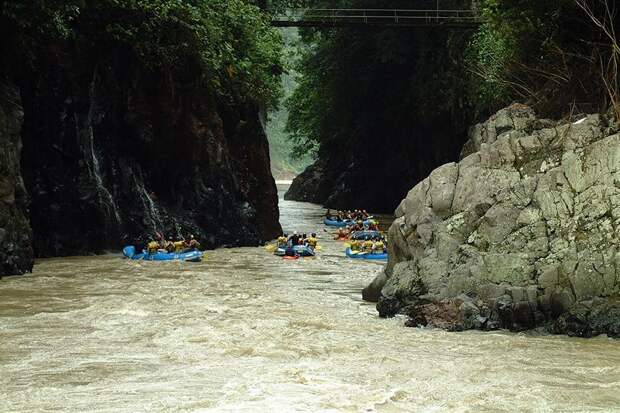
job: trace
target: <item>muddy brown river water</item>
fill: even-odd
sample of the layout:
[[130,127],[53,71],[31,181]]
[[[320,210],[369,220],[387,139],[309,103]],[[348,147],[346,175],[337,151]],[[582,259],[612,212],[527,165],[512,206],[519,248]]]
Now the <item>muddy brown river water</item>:
[[319,206],[281,200],[282,224],[287,230],[318,231],[323,237],[323,249],[317,258],[288,262],[270,255],[262,247],[211,250],[203,263],[128,262],[117,255],[40,260],[33,275],[0,279],[0,412],[453,412],[620,412],[620,342],[603,337],[588,340],[554,336],[474,332],[456,333],[403,327],[403,318],[379,319],[373,305],[361,302],[360,291],[381,267],[378,263],[346,260],[340,243],[326,240]]

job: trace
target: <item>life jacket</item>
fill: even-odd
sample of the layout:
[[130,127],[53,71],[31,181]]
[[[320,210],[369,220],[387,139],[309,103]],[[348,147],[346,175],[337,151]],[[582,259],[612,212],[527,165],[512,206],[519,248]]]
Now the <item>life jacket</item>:
[[365,241],[362,246],[364,250],[368,250],[372,249],[372,248],[374,244],[372,241]]
[[355,240],[353,241],[352,241],[350,245],[351,245],[351,250],[354,251],[358,251],[360,249],[360,245],[359,241]]
[[383,242],[376,242],[375,244],[374,242],[374,247],[375,251],[379,252],[383,252],[385,248],[385,246]]
[[159,248],[159,243],[155,241],[148,242],[147,249],[150,254],[155,253],[156,253]]
[[200,244],[196,239],[192,239],[191,241],[190,239],[189,246],[191,248],[198,249],[200,248]]
[[183,241],[176,241],[178,242],[174,242],[174,251],[177,252],[181,252],[185,247],[185,242]]
[[311,237],[307,239],[307,243],[310,247],[315,248],[316,248],[317,244],[318,244],[318,240],[316,238],[312,237]]

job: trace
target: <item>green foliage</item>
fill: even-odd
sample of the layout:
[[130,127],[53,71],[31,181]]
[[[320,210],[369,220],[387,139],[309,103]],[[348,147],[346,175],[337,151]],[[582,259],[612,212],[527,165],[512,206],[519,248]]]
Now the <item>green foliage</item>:
[[6,23],[13,23],[22,34],[35,38],[51,37],[64,38],[70,37],[72,33],[71,24],[80,14],[80,10],[84,4],[84,0],[56,0],[20,1],[4,0],[0,2],[0,17]]
[[[314,155],[310,150],[305,154],[300,154],[295,152],[296,145],[286,130],[286,126],[289,115],[288,109],[285,105],[281,105],[278,109],[270,112],[266,130],[269,139],[272,171],[276,179],[290,177],[298,174],[314,160]],[[296,52],[300,39],[296,28],[281,29],[285,43],[285,63],[288,71],[282,75],[282,82],[284,93],[284,97],[288,99],[292,95],[294,90],[298,87],[297,79],[298,73],[294,68],[298,61],[299,57]]]
[[220,94],[233,92],[238,96],[249,97],[267,106],[275,104],[279,98],[280,88],[279,78],[281,71],[281,39],[277,31],[270,28],[268,19],[252,1],[243,0],[101,0],[90,2],[76,0],[31,2],[23,0],[3,3],[2,16],[17,25],[26,36],[31,36],[37,41],[72,38],[95,45],[123,45],[131,49],[148,66],[182,70],[189,64],[195,63],[199,68],[200,78]]
[[[468,40],[467,32],[446,30],[424,31],[402,29],[380,28],[364,29],[350,28],[303,32],[304,46],[299,66],[299,86],[287,102],[290,112],[287,129],[295,143],[296,154],[319,150],[337,146],[346,152],[352,145],[376,146],[377,140],[397,139],[412,132],[415,124],[433,119],[440,113],[464,113],[465,73],[461,54]],[[382,2],[382,7],[411,8],[428,7],[428,3],[411,1],[405,6],[400,2]],[[348,7],[373,7],[373,1],[354,0],[348,3]]]
[[[596,63],[591,62],[592,51],[599,43],[598,35],[594,32],[585,15],[577,8],[575,0],[479,0],[480,12],[485,21],[473,38],[466,53],[468,65],[473,74],[470,100],[474,103],[478,112],[487,113],[515,100],[524,101],[536,107],[540,112],[555,116],[562,115],[569,107],[572,101],[593,103],[599,99],[598,84],[600,80],[595,72]],[[591,86],[585,86],[585,81],[589,82]]]

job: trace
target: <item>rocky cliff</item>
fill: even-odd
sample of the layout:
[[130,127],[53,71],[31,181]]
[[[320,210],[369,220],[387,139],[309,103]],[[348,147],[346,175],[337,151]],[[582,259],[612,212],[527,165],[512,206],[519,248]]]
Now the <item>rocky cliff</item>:
[[7,274],[22,274],[32,270],[33,263],[32,234],[28,220],[27,195],[20,172],[21,132],[21,124],[23,116],[18,90],[5,78],[0,78],[0,276]]
[[[255,245],[264,240],[273,238],[279,231],[276,187],[270,172],[268,146],[258,107],[244,99],[219,97],[199,85],[191,74],[192,62],[188,62],[185,73],[151,69],[140,63],[133,54],[121,49],[80,51],[72,49],[70,45],[55,44],[38,51],[35,59],[12,72],[22,103],[6,110],[11,99],[1,98],[0,147],[11,159],[8,181],[20,195],[12,202],[14,190],[2,190],[0,217],[13,216],[24,210],[24,193],[19,174],[18,153],[21,145],[21,170],[30,201],[29,219],[33,232],[34,250],[37,256],[80,254],[113,249],[159,230],[167,235],[194,233],[208,247],[223,245]],[[19,228],[3,227],[5,240],[23,239],[24,251],[29,251],[30,232],[22,219]],[[14,267],[8,267],[3,273],[24,272]]]
[[355,139],[351,141],[335,142],[331,145],[321,149],[318,160],[293,180],[292,184],[285,195],[285,199],[317,203],[336,209],[351,209],[362,208],[375,212],[391,213],[410,188],[430,173],[436,166],[457,158],[460,149],[466,138],[466,128],[462,117],[447,112],[439,113],[430,121],[421,121],[414,115],[409,119],[394,121],[377,121],[375,130],[354,131]]
[[438,168],[409,192],[396,211],[396,219],[390,230],[390,259],[386,269],[364,292],[366,299],[378,299],[378,312],[385,317],[401,312],[409,315],[408,325],[428,325],[451,329],[506,329],[519,330],[543,327],[552,332],[588,336],[603,333],[620,336],[620,139],[618,124],[595,114],[572,122],[554,122],[538,119],[529,107],[514,105],[473,128],[460,162],[446,164]]

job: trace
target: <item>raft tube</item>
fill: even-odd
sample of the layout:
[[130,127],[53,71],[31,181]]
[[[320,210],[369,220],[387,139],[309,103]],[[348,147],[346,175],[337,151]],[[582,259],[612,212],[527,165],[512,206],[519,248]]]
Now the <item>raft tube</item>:
[[[304,257],[308,257],[315,256],[315,252],[314,251],[311,247],[302,245],[298,245],[293,247],[298,256]],[[285,248],[277,248],[275,252],[274,251],[274,255],[281,256],[285,256],[286,250]]]
[[151,254],[145,252],[137,253],[134,246],[128,246],[123,249],[123,255],[128,258],[134,260],[161,261],[174,261],[172,260],[191,262],[200,262],[205,254],[202,251],[196,250],[180,253],[167,253],[159,252]]
[[373,231],[367,230],[365,231],[357,231],[353,232],[350,236],[350,239],[361,240],[370,240],[375,238],[376,237],[381,237],[381,233],[378,231]]
[[[351,226],[356,224],[356,220],[349,220],[337,221],[339,220],[325,218],[324,220],[324,224],[328,226],[341,227]],[[362,221],[364,226],[368,226],[370,223],[370,219]]]
[[349,225],[354,225],[354,222],[350,220],[339,221],[331,219],[325,218],[324,220],[324,224],[328,226],[341,227],[345,227]]
[[386,253],[367,253],[365,252],[361,253],[357,253],[353,252],[350,248],[346,248],[346,256],[353,259],[379,260],[387,260],[388,258],[388,254]]

